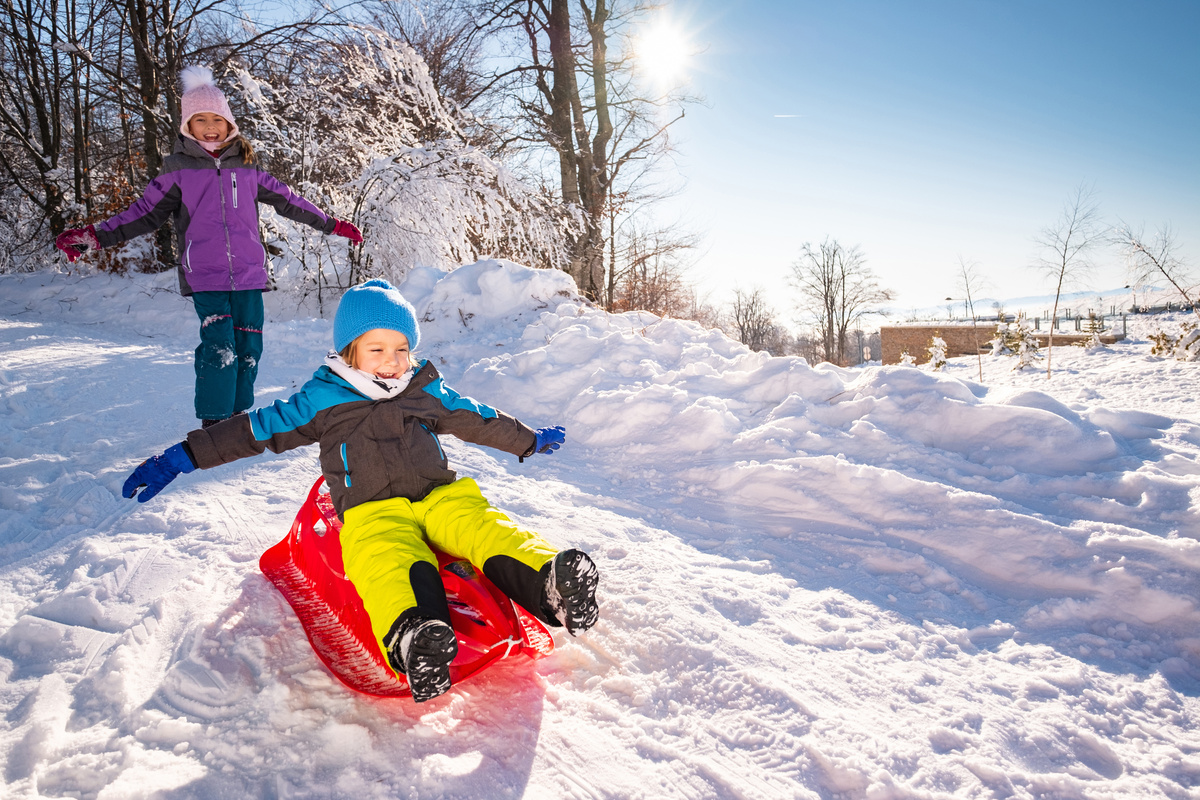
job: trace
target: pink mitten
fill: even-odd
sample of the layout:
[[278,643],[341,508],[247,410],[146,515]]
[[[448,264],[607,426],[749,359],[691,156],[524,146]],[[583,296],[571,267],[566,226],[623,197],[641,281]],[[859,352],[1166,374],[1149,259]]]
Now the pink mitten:
[[58,249],[65,253],[69,261],[73,263],[84,253],[94,249],[99,250],[101,246],[96,236],[94,225],[89,225],[83,228],[70,229],[63,232],[56,239],[55,244]]
[[335,225],[332,233],[349,239],[356,244],[361,244],[364,240],[360,230],[353,224],[349,222],[341,220],[335,220]]

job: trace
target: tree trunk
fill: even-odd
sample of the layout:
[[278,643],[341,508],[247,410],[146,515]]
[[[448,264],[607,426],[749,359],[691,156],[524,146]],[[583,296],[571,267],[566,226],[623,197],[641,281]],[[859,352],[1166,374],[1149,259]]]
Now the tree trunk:
[[127,0],[127,14],[134,41],[134,54],[140,92],[143,154],[148,178],[155,178],[161,169],[162,157],[157,138],[157,124],[154,113],[159,97],[159,79],[157,67],[153,57],[154,47],[151,41],[149,11],[145,0]]
[[[161,171],[163,156],[159,144],[155,111],[161,94],[161,72],[155,57],[157,50],[151,36],[154,21],[152,15],[158,9],[152,9],[145,0],[127,0],[127,18],[132,34],[141,105],[142,135],[143,153],[148,181],[156,177]],[[169,222],[157,230],[156,241],[158,246],[160,270],[165,270],[174,265],[175,257],[172,231],[173,227]],[[163,12],[169,24],[169,12],[164,5]],[[172,36],[168,34],[167,39],[172,40]]]
[[[539,87],[546,98],[550,113],[547,122],[551,143],[559,156],[561,193],[565,203],[583,208],[586,216],[587,208],[581,196],[581,189],[584,183],[578,156],[574,146],[573,103],[577,90],[575,75],[576,63],[571,44],[571,28],[569,0],[552,0],[546,25],[551,61],[552,86],[539,77]],[[580,288],[584,292],[587,270],[587,232],[571,245],[570,273]]]
[[[71,73],[72,133],[72,158],[74,199],[77,204],[83,204],[86,210],[90,207],[90,201],[85,188],[86,157],[87,152],[84,125],[84,104],[80,79],[80,55],[73,50],[70,54]],[[69,1],[65,8],[65,17],[67,40],[72,45],[79,45],[76,15],[77,7],[75,3]]]
[[5,51],[12,69],[5,77],[3,102],[0,106],[0,132],[14,147],[0,153],[0,163],[7,179],[12,180],[26,197],[41,209],[53,236],[65,229],[64,199],[55,177],[62,153],[62,120],[59,103],[65,96],[59,51],[52,46],[61,42],[58,11],[54,5],[48,7],[27,2],[20,5],[8,3],[0,45]]
[[577,86],[573,94],[577,135],[582,155],[580,175],[587,188],[582,192],[589,225],[585,263],[584,283],[579,285],[585,296],[595,301],[602,301],[604,282],[604,244],[603,223],[609,200],[608,150],[613,132],[608,96],[608,75],[606,26],[609,16],[605,0],[596,0],[595,10],[590,13],[586,3],[581,0],[592,48],[592,81],[595,98],[596,132],[589,143],[582,107]]
[[571,45],[569,3],[565,0],[552,0],[547,29],[552,66],[553,85],[542,87],[550,108],[549,127],[554,146],[559,154],[561,190],[564,201],[578,205],[580,201],[578,167],[572,142],[571,99],[570,95],[574,80],[575,63]]

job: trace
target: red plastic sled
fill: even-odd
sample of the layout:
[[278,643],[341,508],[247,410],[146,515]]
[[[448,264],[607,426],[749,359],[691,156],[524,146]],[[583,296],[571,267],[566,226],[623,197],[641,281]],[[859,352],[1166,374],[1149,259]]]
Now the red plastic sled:
[[[392,671],[373,635],[368,617],[357,592],[344,573],[339,536],[341,524],[321,478],[314,483],[287,536],[260,556],[260,569],[285,597],[297,615],[317,655],[344,684],[357,691],[377,696],[394,697],[412,696],[406,680]],[[470,563],[435,550],[448,599],[452,625],[458,637],[459,651],[450,668],[452,682],[456,684],[497,661],[519,653],[538,659],[553,651],[553,640],[544,625],[507,597]]]

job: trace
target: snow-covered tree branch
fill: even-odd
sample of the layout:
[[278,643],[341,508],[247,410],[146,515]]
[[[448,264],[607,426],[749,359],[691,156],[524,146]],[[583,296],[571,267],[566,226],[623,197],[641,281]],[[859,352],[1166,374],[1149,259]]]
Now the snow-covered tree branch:
[[[347,285],[368,274],[399,280],[415,265],[453,268],[485,256],[503,257],[538,266],[565,267],[568,261],[566,242],[579,223],[559,202],[529,187],[464,136],[459,113],[440,98],[424,62],[412,47],[373,28],[354,28],[354,37],[330,47],[330,67],[301,81],[288,76],[274,82],[241,69],[237,77],[252,118],[246,122],[264,160],[309,196],[362,227],[368,241],[330,263],[336,274],[321,279]],[[277,247],[288,252],[305,234],[277,218],[270,223]],[[299,256],[303,271],[311,267]]]

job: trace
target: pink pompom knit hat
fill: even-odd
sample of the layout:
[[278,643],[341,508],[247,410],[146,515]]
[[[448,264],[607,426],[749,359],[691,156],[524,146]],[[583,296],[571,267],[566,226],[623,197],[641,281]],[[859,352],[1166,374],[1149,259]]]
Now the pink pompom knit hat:
[[200,66],[191,66],[184,69],[180,75],[183,92],[181,99],[181,123],[180,130],[183,135],[195,140],[188,129],[188,124],[194,115],[204,113],[214,113],[224,118],[230,125],[230,133],[225,142],[231,141],[240,133],[226,97],[217,85],[209,68]]

